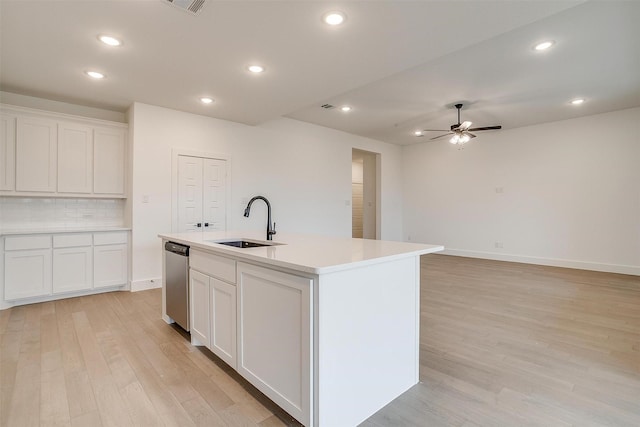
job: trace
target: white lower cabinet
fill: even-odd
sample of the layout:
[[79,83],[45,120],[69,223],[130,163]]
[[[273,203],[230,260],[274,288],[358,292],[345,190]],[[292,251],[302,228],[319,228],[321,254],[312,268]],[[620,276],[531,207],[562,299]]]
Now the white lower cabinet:
[[210,308],[211,316],[210,339],[210,347],[211,351],[232,367],[236,369],[236,286],[224,282],[214,278],[210,278]]
[[127,244],[117,244],[115,245],[93,246],[93,253],[94,263],[93,288],[99,288],[126,285],[128,276]]
[[67,248],[58,248],[53,250],[53,285],[52,290],[54,294],[67,292],[84,290],[92,288],[93,283],[92,264],[93,266],[92,246],[87,247]]
[[293,275],[239,262],[237,269],[237,324],[238,328],[237,359],[237,371],[272,400],[305,425],[310,425],[312,386],[311,379],[312,365],[312,303],[311,292],[313,279]]
[[210,348],[210,293],[209,276],[191,269],[189,274],[190,310],[190,331],[193,345],[202,345]]
[[61,234],[53,236],[53,283],[52,290],[53,294],[91,289],[93,285],[93,267],[92,234]]
[[204,345],[221,359],[232,367],[236,367],[236,286],[195,270],[191,268],[190,273],[190,331],[193,345]]
[[94,233],[93,238],[93,260],[94,264],[93,285],[94,288],[101,288],[126,285],[128,278],[128,247],[127,243],[128,239],[126,232],[116,232]]
[[126,285],[128,281],[128,232],[119,231],[115,232],[39,234],[4,237],[4,273],[0,279],[0,289],[4,287],[4,300],[17,304],[31,302],[18,300],[40,297],[37,301],[44,301],[65,293],[84,292],[96,289]]
[[48,295],[51,293],[52,280],[51,273],[51,249],[36,249],[34,250],[28,250],[6,251],[4,257],[5,267],[4,282],[5,284],[4,295],[5,300],[13,300]]

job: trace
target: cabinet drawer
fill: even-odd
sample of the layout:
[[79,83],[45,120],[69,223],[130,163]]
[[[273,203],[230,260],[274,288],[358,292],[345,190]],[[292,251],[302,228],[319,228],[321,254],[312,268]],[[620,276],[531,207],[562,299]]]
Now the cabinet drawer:
[[27,236],[5,237],[5,250],[9,251],[14,250],[47,249],[51,247],[51,235],[35,235],[33,236]]
[[66,234],[62,235],[53,235],[53,247],[56,248],[75,247],[88,246],[92,245],[92,234]]
[[236,261],[228,258],[208,253],[195,250],[191,250],[189,262],[190,267],[203,273],[208,275],[228,282],[234,284],[236,283]]
[[127,243],[127,232],[121,232],[96,233],[93,235],[94,239],[94,245],[101,245],[122,244]]

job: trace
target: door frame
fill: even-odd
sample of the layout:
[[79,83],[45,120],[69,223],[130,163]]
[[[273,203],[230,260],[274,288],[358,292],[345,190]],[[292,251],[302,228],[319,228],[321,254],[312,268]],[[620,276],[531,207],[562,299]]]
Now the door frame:
[[231,156],[217,153],[205,152],[182,148],[177,148],[173,147],[171,157],[172,161],[171,174],[171,232],[177,232],[178,228],[178,156],[185,156],[196,157],[208,159],[221,160],[226,161],[225,194],[225,231],[228,227],[229,211],[231,199]]
[[[374,161],[373,165],[367,162],[369,166],[368,167],[374,166],[375,178],[375,190],[374,194],[375,200],[375,240],[381,240],[381,227],[382,205],[382,191],[381,193],[382,185],[382,154],[378,152],[370,151],[366,149],[356,147],[352,147],[351,154],[353,159],[354,151],[359,152],[369,157],[369,159]],[[365,179],[363,175],[363,192],[365,185]],[[363,221],[364,219],[364,207],[363,205]],[[353,203],[351,203],[351,207],[353,210]],[[363,233],[364,231],[364,223],[363,225]]]

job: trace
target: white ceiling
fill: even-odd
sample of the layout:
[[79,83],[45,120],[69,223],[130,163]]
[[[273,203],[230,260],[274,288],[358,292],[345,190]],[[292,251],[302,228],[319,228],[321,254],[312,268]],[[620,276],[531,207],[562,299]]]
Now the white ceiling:
[[[392,143],[407,144],[426,141],[411,135],[416,128],[447,128],[456,121],[455,111],[446,106],[464,100],[463,120],[472,120],[475,127],[499,124],[509,128],[638,106],[640,97],[640,1],[583,2],[579,1],[302,1],[211,1],[195,16],[167,4],[164,0],[128,1],[66,1],[0,0],[0,90],[123,112],[135,101],[253,125],[284,116]],[[322,14],[337,8],[349,17],[340,28],[331,28],[321,22]],[[125,44],[115,49],[102,45],[95,37],[103,32],[121,37]],[[554,48],[541,54],[530,49],[535,42],[549,38],[556,41]],[[104,81],[92,81],[82,74],[90,67],[108,74]],[[261,75],[250,75],[244,67],[258,61],[268,70]],[[324,103],[354,106],[350,113],[319,108]],[[569,99],[579,96],[588,99],[581,107],[568,106]],[[205,107],[197,99],[207,94],[217,101]]]

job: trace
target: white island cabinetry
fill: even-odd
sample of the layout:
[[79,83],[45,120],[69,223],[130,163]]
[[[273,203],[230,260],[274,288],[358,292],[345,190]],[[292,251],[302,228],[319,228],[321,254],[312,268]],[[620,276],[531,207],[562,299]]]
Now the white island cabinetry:
[[193,344],[206,346],[215,354],[232,367],[236,369],[236,261],[228,258],[197,250],[192,250],[190,256],[190,327]]
[[[419,339],[420,255],[442,250],[443,246],[343,238],[278,234],[277,241],[264,243],[262,247],[237,248],[215,243],[227,240],[263,240],[264,233],[238,232],[203,232],[159,235],[165,240],[191,246],[190,262],[193,287],[197,281],[199,290],[192,291],[192,320],[210,328],[195,339],[210,343],[208,347],[257,388],[305,426],[337,427],[357,425],[419,381]],[[166,293],[163,285],[163,319],[172,322],[166,314]],[[221,355],[235,349],[237,356],[229,361]],[[208,291],[210,297],[206,304],[202,302]]]
[[245,263],[238,263],[238,362],[237,369],[239,373],[291,415],[302,422],[310,420],[310,408],[312,360],[312,349],[311,344],[312,304],[311,291],[314,279],[299,276]]

